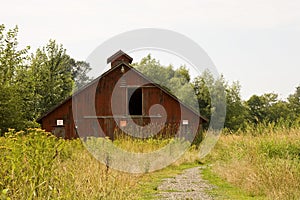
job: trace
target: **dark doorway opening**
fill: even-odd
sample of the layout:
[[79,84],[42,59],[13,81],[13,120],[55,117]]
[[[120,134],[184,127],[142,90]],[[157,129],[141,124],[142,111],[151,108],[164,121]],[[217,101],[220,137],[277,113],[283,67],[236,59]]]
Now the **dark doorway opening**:
[[58,127],[54,127],[52,131],[53,134],[58,137],[65,138],[65,127],[61,126],[56,126]]
[[128,88],[128,114],[131,115],[142,115],[142,88]]

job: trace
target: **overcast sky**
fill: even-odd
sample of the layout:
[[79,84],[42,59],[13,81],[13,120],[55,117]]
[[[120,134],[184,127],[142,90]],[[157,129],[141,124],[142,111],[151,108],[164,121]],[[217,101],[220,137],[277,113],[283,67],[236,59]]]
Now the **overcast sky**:
[[253,94],[262,94],[268,92],[278,93],[283,98],[295,91],[295,87],[300,85],[300,0],[253,0],[249,1],[239,0],[174,0],[170,1],[156,0],[119,0],[106,1],[96,0],[54,0],[50,1],[34,0],[11,0],[9,1],[1,1],[0,24],[5,24],[7,28],[13,28],[15,24],[19,26],[19,40],[21,46],[30,45],[33,50],[46,44],[50,38],[62,43],[72,57],[78,60],[85,60],[90,53],[100,44],[115,35],[135,29],[144,28],[160,28],[172,30],[183,34],[198,43],[210,56],[220,73],[224,74],[225,78],[230,81],[241,81],[243,99],[247,99]]

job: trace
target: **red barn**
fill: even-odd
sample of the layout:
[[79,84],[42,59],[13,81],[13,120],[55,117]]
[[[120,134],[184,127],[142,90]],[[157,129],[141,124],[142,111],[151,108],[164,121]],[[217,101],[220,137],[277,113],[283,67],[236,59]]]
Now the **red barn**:
[[133,126],[140,130],[152,127],[152,132],[156,128],[160,130],[162,126],[177,127],[176,132],[178,127],[197,132],[201,129],[203,123],[208,121],[205,118],[179,101],[176,97],[160,86],[152,82],[145,76],[130,65],[132,58],[128,55],[121,51],[119,51],[106,60],[112,65],[110,69],[87,85],[77,91],[74,94],[39,118],[38,121],[45,130],[51,132],[57,136],[69,139],[78,137],[95,136],[107,136],[113,139],[115,130],[119,128],[124,129]]

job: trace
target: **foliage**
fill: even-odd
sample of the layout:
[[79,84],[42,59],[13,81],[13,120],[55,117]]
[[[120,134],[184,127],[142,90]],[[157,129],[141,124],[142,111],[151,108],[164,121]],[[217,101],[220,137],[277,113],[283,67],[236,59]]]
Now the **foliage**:
[[71,69],[72,75],[72,77],[75,83],[75,90],[80,88],[82,87],[91,81],[92,81],[93,78],[88,76],[87,74],[91,69],[90,64],[84,61],[76,61],[73,59],[71,60],[72,66],[72,71]]
[[20,129],[24,127],[26,123],[21,119],[23,119],[24,113],[22,109],[23,102],[21,97],[23,92],[19,87],[20,84],[22,84],[19,80],[23,70],[26,67],[27,57],[26,57],[29,47],[23,48],[25,49],[18,50],[18,42],[17,37],[18,31],[18,27],[6,31],[4,25],[0,25],[0,92],[0,135],[4,132],[8,130],[8,128],[13,127]]
[[5,30],[4,24],[0,25],[0,83],[2,86],[5,85],[11,85],[16,83],[16,81],[18,74],[19,70],[21,70],[24,66],[27,59],[27,53],[29,49],[29,47],[23,48],[25,49],[18,50],[18,42],[17,37],[18,33],[18,29],[17,25],[14,29]]
[[[234,130],[237,130],[245,120],[247,116],[246,110],[240,95],[240,89],[241,87],[238,82],[235,82],[231,85],[229,85],[222,75],[216,79],[209,71],[204,71],[201,75],[195,78],[193,82],[195,92],[196,92],[199,105],[200,113],[209,119],[214,119],[217,123],[214,124],[215,128],[216,126],[221,127],[222,125],[221,121],[225,121],[224,127]],[[226,113],[226,116],[220,116],[216,113]],[[219,109],[226,109],[227,110],[221,110]],[[219,118],[215,118],[216,115]]]
[[288,107],[291,111],[292,116],[290,117],[294,119],[297,118],[299,118],[300,116],[300,87],[299,85],[296,89],[295,93],[290,95],[288,98]]
[[0,134],[6,131],[7,131],[7,127],[15,127],[19,129],[23,128],[24,125],[22,120],[21,105],[20,103],[21,101],[15,87],[11,86],[4,86],[0,85]]
[[268,116],[268,111],[277,101],[278,96],[277,94],[269,93],[261,96],[253,95],[246,103],[249,108],[250,116],[252,117],[251,121],[257,123],[261,122],[265,119],[267,119],[271,117],[272,116]]
[[296,121],[299,116],[298,112],[297,111],[297,104],[299,104],[299,98],[297,98],[297,90],[296,93],[292,95],[291,94],[287,101],[279,100],[277,94],[273,93],[267,93],[260,96],[254,95],[247,101],[246,102],[249,114],[249,122],[256,124],[258,124],[262,122],[273,122],[278,123],[283,120],[288,121]]
[[30,110],[26,113],[30,113],[29,119],[34,120],[36,119],[51,108],[70,96],[75,89],[77,89],[87,83],[91,79],[85,74],[91,69],[88,63],[81,61],[76,61],[68,55],[62,45],[57,44],[55,40],[49,40],[49,43],[44,47],[37,49],[35,53],[31,55],[31,62],[26,74],[26,85],[29,91],[27,91],[29,101],[27,101],[28,106],[26,107]]
[[166,66],[161,65],[159,61],[154,58],[153,59],[149,53],[147,56],[142,59],[139,63],[134,63],[133,66],[153,81],[153,83],[158,84],[170,92],[187,105],[196,111],[199,110],[195,93],[193,89],[193,85],[190,82],[190,77],[188,69],[184,66],[180,66],[178,69],[174,70],[172,65]]
[[[30,129],[26,131],[16,132],[12,130],[5,134],[5,138],[1,138],[1,168],[0,175],[2,178],[0,186],[0,191],[8,188],[8,194],[14,199],[19,196],[26,199],[30,199],[44,195],[51,197],[56,191],[49,189],[54,187],[48,179],[52,176],[53,162],[56,157],[60,142],[55,137],[40,130]],[[22,188],[18,188],[21,186],[22,184]]]
[[[195,77],[192,81],[188,70],[184,65],[175,70],[174,70],[172,65],[166,66],[162,65],[149,54],[138,63],[133,64],[137,69],[150,78],[156,83],[161,85],[175,95],[179,99],[194,109],[200,112],[200,114],[208,119],[213,119],[214,124],[210,124],[213,128],[221,128],[222,124],[221,122],[225,120],[224,127],[233,131],[240,130],[238,129],[244,130],[249,123],[258,124],[262,122],[278,123],[282,120],[295,120],[299,118],[300,108],[300,87],[298,87],[295,93],[289,96],[288,101],[283,101],[278,98],[278,94],[272,93],[267,93],[260,96],[256,95],[251,96],[247,101],[242,100],[241,95],[241,86],[238,81],[229,84],[222,75],[219,77],[214,77],[210,71],[205,71],[199,76]],[[226,116],[219,116],[219,113],[226,113]],[[209,124],[204,124],[207,129]],[[226,108],[226,110],[219,110]]]
[[[226,94],[226,117],[224,127],[233,131],[241,130],[245,130],[249,123],[257,125],[261,123],[274,123],[279,124],[283,121],[288,122],[289,126],[293,124],[293,122],[300,118],[299,111],[298,113],[300,102],[300,87],[297,87],[296,92],[288,97],[288,101],[283,101],[278,98],[278,94],[272,93],[267,93],[260,96],[256,95],[251,96],[247,101],[242,100],[240,93],[241,87],[239,82],[233,82],[230,86],[223,76],[221,76],[216,80],[209,71],[205,71],[202,75],[195,78],[193,82],[194,88],[196,92],[199,105],[200,113],[209,119],[211,118],[218,107],[218,103],[224,102],[224,97],[222,97],[222,90],[225,90]],[[212,99],[216,99],[214,104]]]
[[72,68],[72,61],[70,57],[66,54],[66,50],[60,45],[56,44],[55,40],[50,40],[48,44],[45,47],[37,49],[35,55],[32,55],[31,67],[29,70],[29,77],[32,84],[33,95],[34,101],[32,102],[36,111],[37,116],[38,116],[47,111],[52,107],[56,105],[62,101],[69,96],[70,96],[73,89],[73,83],[71,70]]
[[210,72],[208,71],[204,71],[202,75],[195,78],[193,82],[195,92],[197,96],[197,99],[200,111],[200,114],[204,116],[209,119],[210,119],[211,115],[211,108],[212,110],[211,104],[211,100],[210,91],[211,91],[213,87],[215,82],[214,78]]
[[28,55],[29,46],[23,49],[19,49],[18,44],[18,27],[6,30],[4,25],[0,25],[0,88],[1,94],[0,103],[0,136],[10,128],[21,130],[27,127],[37,127],[35,120],[47,111],[70,95],[74,89],[77,89],[87,83],[91,79],[86,75],[90,68],[89,64],[83,61],[76,61],[69,56],[63,46],[56,43],[55,40],[50,40],[46,46],[37,49],[35,53],[30,56]]
[[239,83],[240,82],[233,82],[231,86],[226,86],[226,114],[225,127],[230,129],[232,130],[236,130],[244,128],[245,124],[247,121],[249,117],[249,113],[245,104],[242,100],[241,97],[240,93],[241,87]]

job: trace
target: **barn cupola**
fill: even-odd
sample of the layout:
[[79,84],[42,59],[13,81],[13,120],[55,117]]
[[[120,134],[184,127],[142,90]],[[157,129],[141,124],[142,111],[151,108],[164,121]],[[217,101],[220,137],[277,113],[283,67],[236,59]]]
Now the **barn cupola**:
[[122,63],[128,64],[132,63],[133,58],[132,58],[121,50],[120,50],[114,54],[107,59],[107,64],[110,63],[111,63],[111,68],[113,68],[119,64]]

